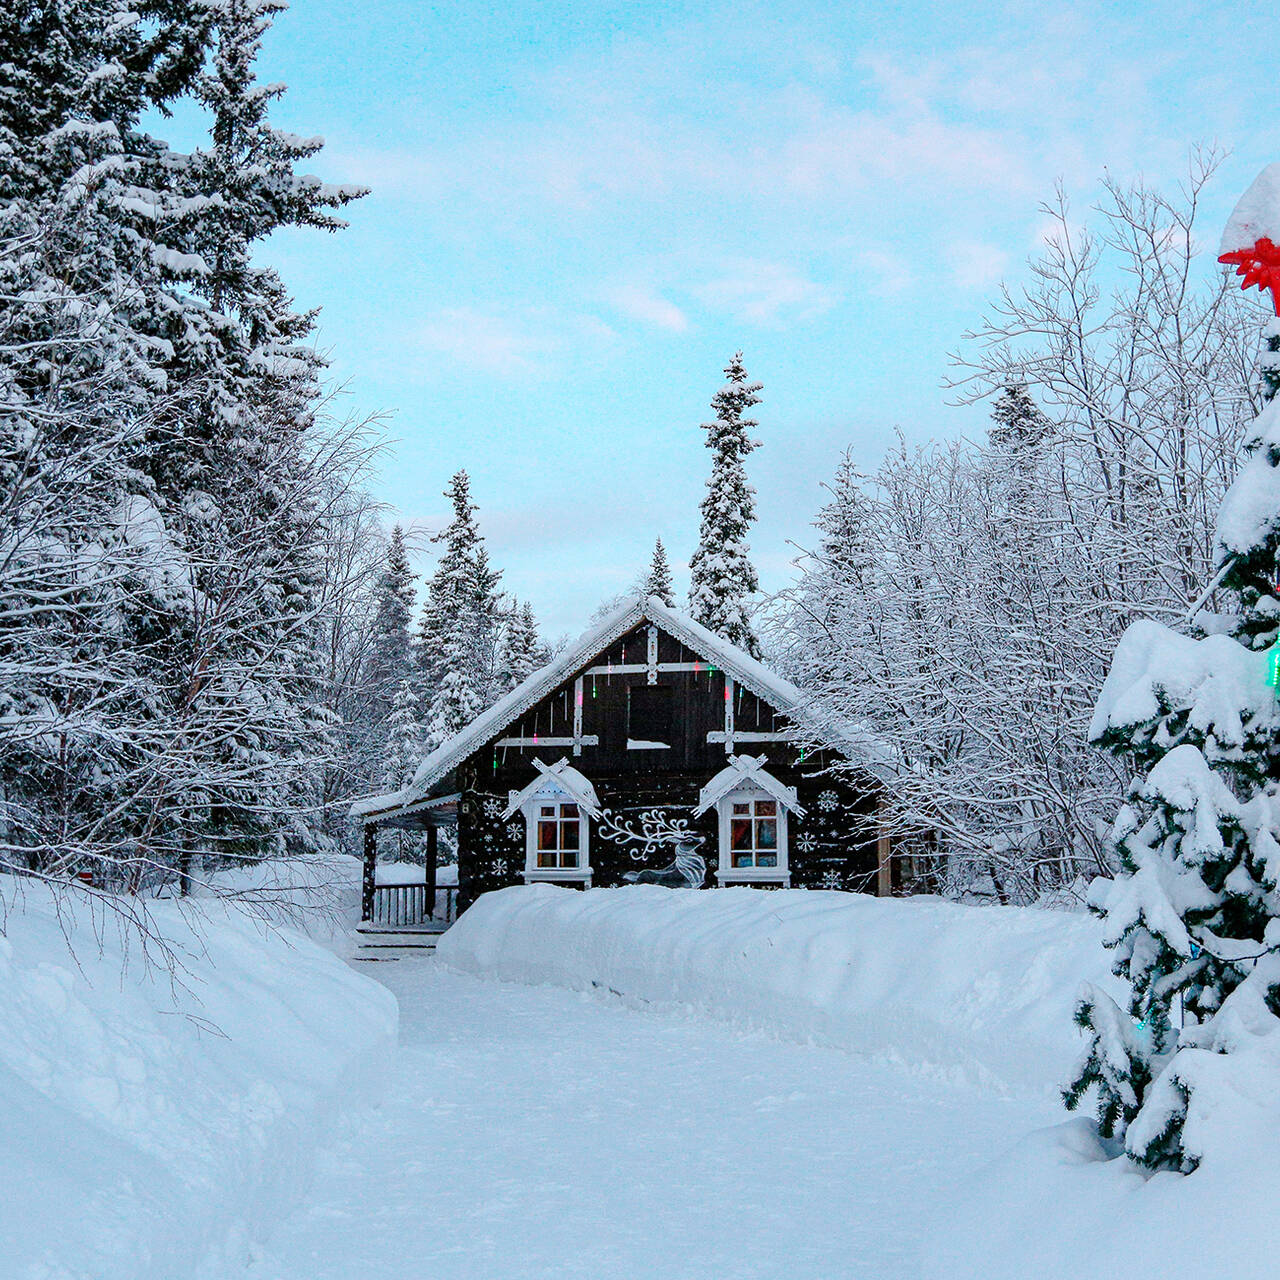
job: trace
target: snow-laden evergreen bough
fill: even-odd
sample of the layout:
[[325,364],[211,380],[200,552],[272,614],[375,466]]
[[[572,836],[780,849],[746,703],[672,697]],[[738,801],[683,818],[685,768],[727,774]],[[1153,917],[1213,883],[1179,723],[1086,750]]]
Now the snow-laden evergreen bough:
[[1234,613],[1199,616],[1202,638],[1185,637],[1154,621],[1135,622],[1121,639],[1097,706],[1090,736],[1129,764],[1138,776],[1111,832],[1120,865],[1115,879],[1094,881],[1089,904],[1106,922],[1106,943],[1114,949],[1114,971],[1131,985],[1127,1010],[1095,988],[1085,990],[1076,1018],[1089,1035],[1087,1050],[1064,1098],[1071,1109],[1093,1093],[1101,1132],[1146,1167],[1191,1170],[1205,1157],[1224,1110],[1280,1098],[1280,712],[1274,685],[1280,601],[1280,402],[1272,399],[1257,418],[1246,440],[1247,459],[1221,506],[1217,524],[1221,587],[1237,602]]

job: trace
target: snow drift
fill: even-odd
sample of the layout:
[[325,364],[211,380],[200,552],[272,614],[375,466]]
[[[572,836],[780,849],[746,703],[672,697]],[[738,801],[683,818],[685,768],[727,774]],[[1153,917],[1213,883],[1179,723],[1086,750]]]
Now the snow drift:
[[7,1154],[0,1197],[0,1250],[4,1275],[19,1280],[153,1280],[229,1274],[253,1238],[290,1207],[305,1187],[313,1146],[329,1115],[374,1081],[389,1061],[398,1015],[392,995],[298,932],[270,929],[243,910],[221,901],[147,904],[181,967],[172,973],[145,964],[137,934],[122,930],[117,917],[31,881],[7,882],[4,897],[11,904],[0,940],[0,1148]]
[[967,906],[926,898],[886,900],[835,892],[732,889],[692,892],[644,885],[583,892],[547,886],[515,887],[483,896],[440,941],[437,957],[455,968],[511,981],[608,990],[632,1001],[688,1006],[720,1019],[790,1037],[804,1038],[1009,1090],[1053,1091],[1061,1086],[1083,1046],[1071,1015],[1083,979],[1114,991],[1099,923],[1088,916],[1036,909]]

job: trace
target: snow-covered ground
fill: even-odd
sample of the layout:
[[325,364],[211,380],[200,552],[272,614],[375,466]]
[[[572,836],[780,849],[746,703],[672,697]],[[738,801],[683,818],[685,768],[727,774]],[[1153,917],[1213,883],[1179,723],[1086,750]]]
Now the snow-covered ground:
[[687,1012],[636,1011],[611,996],[499,983],[449,970],[436,960],[406,960],[376,970],[400,1000],[402,1037],[395,1081],[378,1106],[348,1120],[324,1160],[308,1202],[267,1244],[250,1280],[571,1280],[915,1280],[931,1215],[1011,1137],[1053,1121],[1058,1109],[1044,1096],[1011,1098],[918,1075],[829,1048],[785,1042],[760,1032],[744,1032]]
[[[1068,1014],[1079,980],[1108,981],[1094,922],[1084,915],[804,892],[680,892],[645,886],[586,894],[540,886],[488,895],[443,939],[440,957],[367,965],[359,976],[301,936],[275,934],[220,902],[155,908],[186,959],[189,991],[122,964],[118,939],[107,929],[101,956],[79,919],[81,972],[70,963],[51,904],[34,888],[0,945],[0,1277],[9,1280],[393,1280],[529,1280],[589,1277],[593,1280],[1120,1280],[1145,1248],[1164,1280],[1261,1280],[1276,1273],[1265,1235],[1280,1189],[1275,1099],[1223,1110],[1215,1157],[1192,1176],[1143,1176],[1124,1160],[1104,1160],[1083,1121],[1066,1121],[1054,1092],[1080,1044]],[[306,871],[344,904],[357,889],[353,865]],[[261,906],[277,897],[278,871],[243,872],[240,887]],[[395,1013],[399,1001],[400,1050],[385,1072]]]
[[615,991],[633,1003],[690,1008],[746,1028],[821,1043],[998,1089],[1055,1094],[1082,1048],[1071,1014],[1082,979],[1116,991],[1098,922],[1084,913],[961,905],[933,898],[883,899],[838,892],[729,889],[693,894],[644,885],[585,893],[541,885],[486,894],[440,942],[439,956],[453,967],[506,980]]
[[[266,871],[241,877],[254,911],[217,901],[148,903],[153,928],[167,937],[177,969],[147,967],[136,932],[121,929],[114,914],[91,911],[84,895],[55,895],[36,882],[0,877],[7,914],[0,943],[0,1275],[6,1280],[219,1280],[241,1266],[247,1243],[294,1204],[306,1188],[312,1159],[325,1127],[355,1094],[378,1089],[393,1053],[397,1013],[387,991],[296,931],[268,929],[257,913],[278,914],[286,908],[283,882]],[[310,892],[341,876],[339,868],[307,867]]]

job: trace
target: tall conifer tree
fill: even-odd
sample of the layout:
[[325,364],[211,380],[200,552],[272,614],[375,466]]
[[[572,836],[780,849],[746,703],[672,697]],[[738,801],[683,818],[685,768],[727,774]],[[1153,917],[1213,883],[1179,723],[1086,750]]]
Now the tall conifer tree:
[[712,399],[715,420],[704,425],[713,463],[701,507],[702,515],[699,542],[690,562],[689,610],[696,621],[757,657],[761,651],[750,621],[749,601],[760,585],[749,555],[748,533],[755,518],[755,492],[746,479],[744,460],[759,444],[750,434],[759,424],[744,414],[760,401],[761,384],[749,382],[739,351],[726,369],[727,383]]
[[644,595],[656,597],[669,607],[674,607],[674,582],[662,539],[658,537],[656,541],[653,555],[644,587]]
[[497,585],[501,574],[492,570],[475,520],[476,506],[471,500],[469,478],[465,470],[455,473],[445,494],[454,510],[450,523],[432,539],[443,548],[424,603],[420,650],[424,670],[432,689],[427,726],[428,743],[432,748],[459,732],[497,696],[495,649],[499,630]]
[[409,674],[413,663],[412,642],[412,618],[416,594],[402,527],[397,524],[393,529],[388,542],[385,563],[376,588],[376,608],[368,667],[371,718],[377,721],[389,716],[402,682]]

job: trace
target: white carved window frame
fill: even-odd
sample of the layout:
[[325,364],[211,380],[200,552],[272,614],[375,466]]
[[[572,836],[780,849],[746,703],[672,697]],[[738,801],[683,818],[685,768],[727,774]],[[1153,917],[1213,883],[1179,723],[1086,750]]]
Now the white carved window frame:
[[[549,782],[525,799],[520,806],[526,824],[526,857],[523,875],[526,883],[581,883],[590,889],[593,875],[590,863],[590,817],[577,797]],[[559,806],[567,803],[577,805],[579,828],[578,866],[574,868],[553,867],[538,867],[538,827],[541,807],[551,805]]]
[[[719,836],[718,840],[719,852],[716,879],[721,885],[734,884],[777,884],[785,888],[790,888],[788,821],[788,808],[776,796],[762,788],[747,783],[725,794],[717,802]],[[777,865],[773,867],[734,868],[732,864],[731,831],[734,804],[760,800],[773,801],[776,805],[777,837]]]

